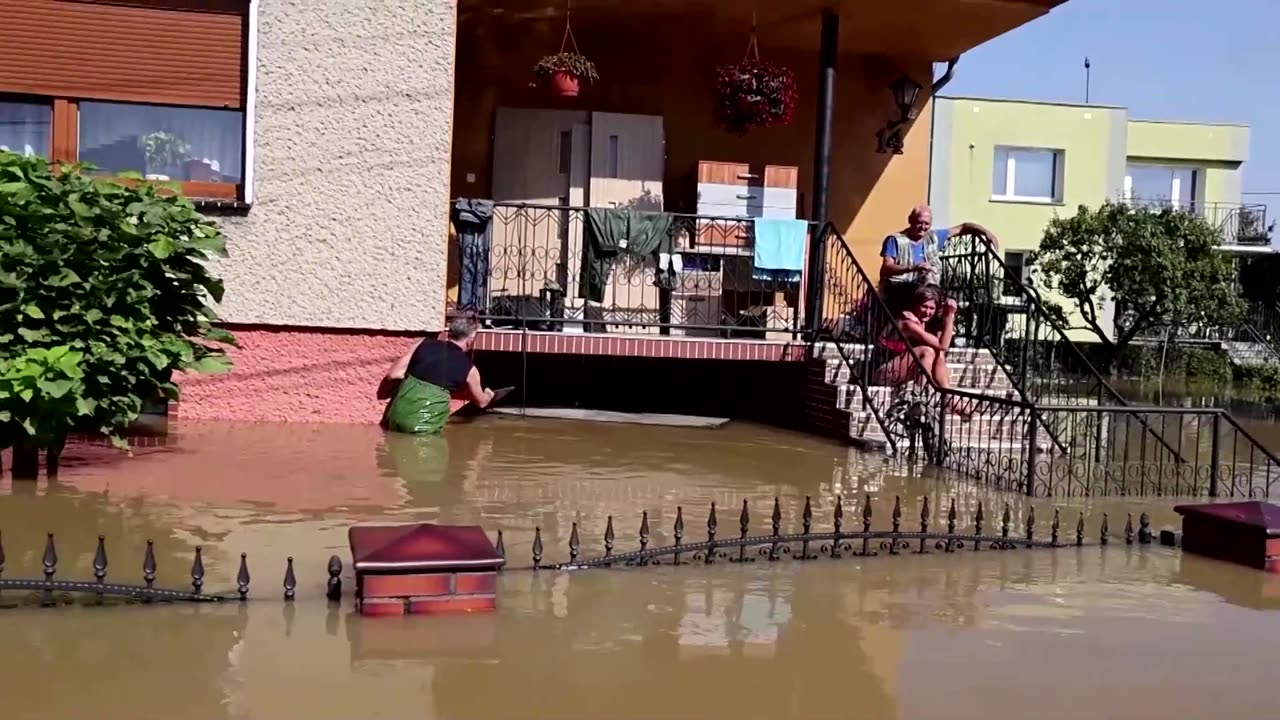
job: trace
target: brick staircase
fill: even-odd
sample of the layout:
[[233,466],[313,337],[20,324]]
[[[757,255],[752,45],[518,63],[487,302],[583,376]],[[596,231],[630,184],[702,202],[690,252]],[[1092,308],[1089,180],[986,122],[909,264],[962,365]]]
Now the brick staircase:
[[[867,406],[861,389],[850,377],[851,369],[842,358],[838,349],[832,343],[820,343],[814,347],[811,382],[816,381],[818,370],[825,388],[809,393],[810,417],[817,411],[831,430],[837,422],[847,426],[847,437],[856,444],[868,448],[886,448],[888,440],[874,414]],[[1017,399],[1018,395],[1006,374],[986,349],[955,348],[948,352],[948,363],[954,388],[971,393],[1005,399]],[[945,417],[947,436],[961,439],[971,437],[980,441],[985,448],[991,448],[993,443],[1014,448],[1023,446],[1026,429],[1025,420],[993,412],[988,408],[967,419],[951,413]],[[893,389],[887,386],[873,386],[869,388],[877,408],[888,408]],[[870,349],[865,345],[844,345],[855,361]],[[824,401],[834,403],[836,413],[812,405]]]

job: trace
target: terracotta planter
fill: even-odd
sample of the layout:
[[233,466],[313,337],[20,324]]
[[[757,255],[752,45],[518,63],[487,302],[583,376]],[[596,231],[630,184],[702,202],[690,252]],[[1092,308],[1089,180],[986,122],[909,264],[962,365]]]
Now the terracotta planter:
[[566,71],[557,71],[552,75],[551,82],[551,86],[557,95],[564,97],[574,97],[578,96],[580,89],[580,79],[575,75]]

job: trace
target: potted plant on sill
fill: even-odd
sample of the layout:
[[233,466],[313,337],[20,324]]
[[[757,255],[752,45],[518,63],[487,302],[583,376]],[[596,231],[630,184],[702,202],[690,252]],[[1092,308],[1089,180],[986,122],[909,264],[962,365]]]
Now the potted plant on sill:
[[753,31],[746,55],[740,63],[718,67],[714,88],[714,117],[717,123],[733,134],[744,135],[750,128],[770,128],[786,126],[792,121],[798,96],[794,75],[789,69],[760,61],[756,37]]
[[550,88],[560,97],[573,97],[577,96],[584,81],[589,85],[599,79],[594,64],[578,52],[563,52],[543,57],[534,68],[535,84]]
[[166,172],[190,159],[191,146],[184,140],[172,133],[161,131],[155,131],[139,137],[139,148],[143,151],[146,161],[146,179],[165,181],[170,179]]

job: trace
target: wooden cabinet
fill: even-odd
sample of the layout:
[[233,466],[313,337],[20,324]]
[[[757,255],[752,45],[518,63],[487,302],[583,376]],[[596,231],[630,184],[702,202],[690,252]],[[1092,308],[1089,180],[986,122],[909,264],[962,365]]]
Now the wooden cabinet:
[[743,163],[699,162],[697,168],[697,215],[719,218],[740,219],[744,222],[700,220],[698,224],[698,244],[744,247],[750,246],[750,228],[747,223],[753,218],[795,218],[798,210],[798,167],[765,165],[755,166]]

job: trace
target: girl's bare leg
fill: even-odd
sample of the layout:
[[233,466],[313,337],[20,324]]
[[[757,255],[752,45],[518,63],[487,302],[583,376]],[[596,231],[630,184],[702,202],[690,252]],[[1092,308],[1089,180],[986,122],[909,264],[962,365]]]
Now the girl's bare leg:
[[[937,352],[934,361],[932,375],[935,382],[940,388],[947,389],[952,388],[945,352]],[[973,403],[965,401],[959,398],[951,397],[948,405],[949,409],[959,415],[965,417],[971,416],[975,411]]]

